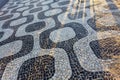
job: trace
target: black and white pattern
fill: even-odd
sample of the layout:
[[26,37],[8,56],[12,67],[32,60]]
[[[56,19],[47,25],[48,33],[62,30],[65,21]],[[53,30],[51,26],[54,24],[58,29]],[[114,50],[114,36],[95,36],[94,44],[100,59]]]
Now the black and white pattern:
[[[104,28],[97,27],[96,22],[94,11],[90,9],[91,3],[90,5],[90,0],[53,0],[10,0],[0,11],[0,80],[113,80],[110,73],[107,69],[111,61],[112,63],[112,58],[108,56],[102,56],[108,54],[119,55],[120,51],[119,46],[114,46],[111,48],[112,43],[113,45],[117,41],[111,42],[113,37],[120,37],[120,31],[115,29],[109,28]],[[117,12],[116,8],[112,6],[115,5],[110,2],[107,3],[113,8],[105,12],[105,7],[103,7],[104,4],[99,4],[93,5],[102,6],[103,12],[110,13],[110,11]],[[104,42],[107,46],[101,47],[100,43]],[[91,10],[94,14],[91,16]],[[110,41],[107,43],[105,42]]]

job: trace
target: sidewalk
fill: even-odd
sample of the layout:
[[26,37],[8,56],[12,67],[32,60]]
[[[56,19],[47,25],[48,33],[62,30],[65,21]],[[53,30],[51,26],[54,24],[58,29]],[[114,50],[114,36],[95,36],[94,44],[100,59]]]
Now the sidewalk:
[[119,0],[10,0],[0,11],[0,80],[120,80],[120,22],[120,5]]

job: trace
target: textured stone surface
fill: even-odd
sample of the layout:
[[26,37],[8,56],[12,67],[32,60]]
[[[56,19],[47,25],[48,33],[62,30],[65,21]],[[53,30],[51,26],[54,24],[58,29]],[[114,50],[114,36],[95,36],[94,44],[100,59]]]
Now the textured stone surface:
[[[16,26],[24,23],[24,21],[25,23],[27,19],[25,18],[20,18],[22,19],[15,20],[11,22],[10,26]],[[17,23],[17,24],[16,25],[16,23]]]
[[120,56],[120,10],[119,0],[10,0],[0,11],[0,80],[119,80],[120,78],[119,74]]
[[12,55],[13,55],[20,51],[20,50],[22,46],[22,42],[20,41],[14,41],[16,42],[12,42],[7,44],[0,47],[0,52],[1,50],[0,55],[1,55],[0,58],[6,57]]
[[55,65],[54,60],[54,58],[50,56],[41,56],[43,57],[39,57],[33,58],[24,62],[20,69],[18,75],[19,73],[18,80],[31,80],[29,79],[33,80],[37,80],[41,79],[42,80],[46,80],[50,78],[54,75],[55,70],[54,65]]
[[37,22],[32,24],[31,24],[26,27],[26,32],[31,32],[42,29],[43,28],[46,26],[45,22]]
[[75,37],[76,35],[72,28],[67,27],[65,28],[59,29],[54,31],[50,33],[50,39],[54,42],[56,43],[59,42],[65,41]]

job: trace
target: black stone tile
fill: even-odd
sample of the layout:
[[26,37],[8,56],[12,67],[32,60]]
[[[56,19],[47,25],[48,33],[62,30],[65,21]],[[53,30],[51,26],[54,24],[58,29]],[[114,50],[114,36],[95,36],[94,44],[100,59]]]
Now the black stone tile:
[[55,68],[54,57],[47,55],[43,55],[45,56],[42,56],[30,59],[24,62],[21,67],[19,71],[17,80],[47,80],[53,76],[55,72]]
[[42,10],[42,7],[37,7],[39,8],[35,8],[29,11],[31,13],[37,12]]
[[58,3],[59,6],[66,5],[70,3],[70,1],[63,1]]
[[[115,38],[108,38],[106,39],[98,40],[90,42],[90,46],[94,52],[97,57],[101,59],[110,59],[114,56],[119,56],[120,54],[120,42],[117,42]],[[120,39],[119,37],[118,41]]]
[[0,17],[0,21],[12,18],[14,16],[12,15],[8,15]]
[[28,25],[25,30],[27,32],[31,32],[42,29],[42,27],[43,29],[46,25],[44,21],[42,22],[38,22]]
[[4,33],[5,32],[0,32],[0,39],[3,37]]

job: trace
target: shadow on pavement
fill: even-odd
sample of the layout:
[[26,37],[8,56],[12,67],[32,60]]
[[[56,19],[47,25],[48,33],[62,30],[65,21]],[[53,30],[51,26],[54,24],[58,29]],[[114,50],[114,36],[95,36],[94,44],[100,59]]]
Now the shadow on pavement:
[[10,0],[0,0],[0,10],[6,3]]

